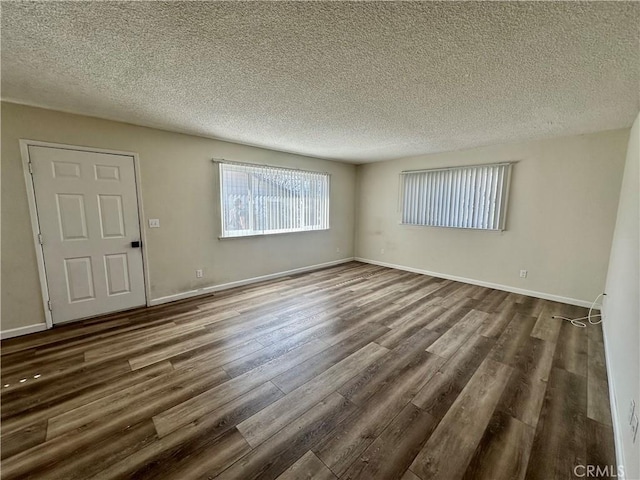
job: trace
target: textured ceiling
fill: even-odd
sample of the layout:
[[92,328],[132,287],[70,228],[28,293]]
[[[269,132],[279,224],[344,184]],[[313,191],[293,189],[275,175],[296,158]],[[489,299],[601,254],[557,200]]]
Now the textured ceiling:
[[359,163],[520,140],[589,132],[630,126],[639,108],[639,3],[630,2],[463,2],[12,2],[2,1],[2,99],[292,152]]

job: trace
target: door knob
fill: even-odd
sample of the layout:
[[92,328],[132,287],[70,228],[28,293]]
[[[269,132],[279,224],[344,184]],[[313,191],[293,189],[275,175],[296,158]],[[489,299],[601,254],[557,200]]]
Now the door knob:
[[131,247],[134,248],[140,248],[141,246],[141,242],[139,241],[135,241],[131,242]]

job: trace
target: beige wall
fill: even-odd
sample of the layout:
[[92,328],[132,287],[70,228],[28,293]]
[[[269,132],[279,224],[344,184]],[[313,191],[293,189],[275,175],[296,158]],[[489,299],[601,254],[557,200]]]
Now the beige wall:
[[[134,152],[139,154],[141,168],[142,198],[146,218],[160,218],[161,229],[147,229],[146,253],[148,257],[152,299],[205,287],[337,260],[353,256],[355,166],[126,124],[2,102],[2,194],[2,300],[2,331],[44,322],[39,283],[19,147],[19,138]],[[220,225],[215,166],[211,161],[212,157],[329,172],[331,176],[330,230],[240,239],[218,240]],[[199,268],[204,269],[204,277],[196,280],[194,271]]]
[[[131,125],[2,102],[2,331],[43,322],[35,257],[18,142],[20,138],[137,152],[140,158],[145,217],[161,219],[161,229],[146,229],[152,299],[276,272],[353,257],[355,205],[358,213],[356,232],[356,255],[363,258],[589,302],[603,290],[629,130],[623,130],[410,158],[358,166],[349,165]],[[324,171],[332,173],[331,230],[243,239],[219,240],[219,209],[216,192],[216,169],[210,158],[216,157]],[[401,170],[517,160],[513,175],[507,230],[502,233],[404,226],[398,225],[398,174]],[[518,278],[519,269],[528,269],[528,279]],[[196,268],[204,269],[204,279],[195,279]]]
[[640,434],[633,445],[631,431],[627,418],[630,402],[635,401],[637,414],[640,418],[640,206],[640,115],[634,122],[629,140],[609,265],[606,283],[603,326],[605,335],[607,359],[610,377],[610,384],[613,388],[615,407],[613,411],[618,428],[618,455],[623,454],[626,478],[631,479],[640,479]]
[[[625,129],[591,134],[415,157],[359,166],[357,183],[359,190],[357,204],[356,257],[520,289],[585,302],[592,302],[604,287],[629,130]],[[406,170],[498,162],[518,161],[513,170],[506,231],[501,233],[430,227],[404,226],[399,224],[398,196],[399,172]],[[519,278],[520,269],[528,269],[528,278]]]

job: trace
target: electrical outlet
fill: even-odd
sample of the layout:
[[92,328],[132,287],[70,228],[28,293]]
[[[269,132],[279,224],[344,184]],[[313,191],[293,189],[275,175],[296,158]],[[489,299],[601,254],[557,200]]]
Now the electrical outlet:
[[520,270],[520,275],[519,273],[520,278],[527,278],[528,271],[526,270]]
[[636,414],[634,414],[633,417],[631,424],[632,438],[632,442],[635,443],[637,435],[638,427],[639,423],[638,418]]
[[628,423],[631,424],[633,420],[633,417],[635,413],[635,401],[633,400],[631,400],[628,415]]
[[158,228],[160,227],[160,223],[159,219],[150,219],[148,220],[149,226],[149,228]]
[[203,270],[199,269],[197,269],[196,272],[196,278],[202,278],[203,276]]
[[336,249],[336,253],[340,253],[340,249],[338,246]]
[[384,254],[385,253],[385,249],[383,247],[381,250],[381,254]]

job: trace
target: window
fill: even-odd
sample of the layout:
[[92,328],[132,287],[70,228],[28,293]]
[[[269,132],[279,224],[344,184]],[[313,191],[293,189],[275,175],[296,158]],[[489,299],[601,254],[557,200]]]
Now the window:
[[316,230],[325,230],[329,228],[329,174],[323,173],[265,166],[219,162],[221,195],[222,237],[232,237]]
[[402,201],[402,224],[493,230],[504,230],[511,163],[401,172]]

